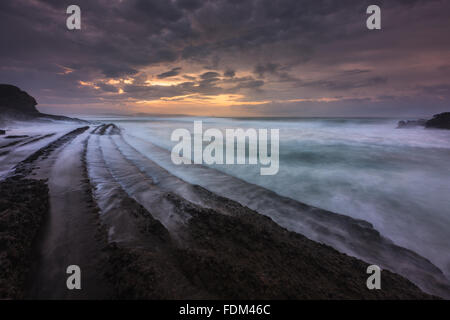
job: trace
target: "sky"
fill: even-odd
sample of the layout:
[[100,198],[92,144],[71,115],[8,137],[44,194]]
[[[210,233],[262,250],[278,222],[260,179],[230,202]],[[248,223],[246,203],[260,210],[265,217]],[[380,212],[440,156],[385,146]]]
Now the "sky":
[[[16,85],[36,98],[39,111],[56,114],[177,114],[215,116],[273,116],[294,117],[347,116],[360,117],[429,117],[433,114],[450,110],[450,1],[418,1],[276,0],[1,0],[0,5],[0,82]],[[71,3],[81,7],[81,30],[68,30],[66,26],[66,9]],[[367,6],[377,4],[381,9],[381,30],[370,30],[366,28]]]

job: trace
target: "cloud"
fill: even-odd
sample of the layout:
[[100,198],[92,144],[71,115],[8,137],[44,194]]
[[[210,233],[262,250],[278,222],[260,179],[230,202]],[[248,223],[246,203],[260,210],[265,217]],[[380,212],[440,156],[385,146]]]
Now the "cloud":
[[207,72],[203,73],[201,76],[200,75],[201,79],[206,80],[217,79],[220,75],[219,73],[215,72]]
[[189,11],[193,11],[200,8],[204,3],[204,1],[200,0],[177,0],[176,2],[178,7]]
[[422,86],[417,87],[418,90],[426,95],[437,96],[441,98],[444,97],[450,97],[450,84],[434,84],[436,85]]
[[[0,1],[0,38],[2,42],[0,74],[1,81],[12,83],[31,91],[39,101],[50,104],[66,100],[102,103],[115,99],[117,103],[144,98],[174,97],[186,94],[211,95],[239,92],[247,99],[262,101],[268,100],[311,99],[339,95],[360,99],[364,97],[391,96],[400,98],[410,95],[421,97],[434,95],[449,99],[445,89],[450,83],[448,76],[448,61],[450,46],[446,35],[450,32],[449,3],[441,1],[379,1],[382,11],[382,32],[371,32],[365,27],[366,9],[371,1],[285,0],[126,0],[77,0],[82,12],[82,30],[69,32],[65,26],[67,1],[47,0]],[[173,77],[187,81],[169,86],[147,86],[147,74],[156,74],[158,79]],[[80,81],[96,84],[96,87],[80,86]],[[111,78],[120,82],[112,85],[108,83]],[[124,83],[123,79],[133,79],[133,83]]]
[[97,83],[96,86],[97,86],[102,90],[105,92],[118,92],[118,88],[112,85],[104,83]]
[[362,80],[357,79],[353,81],[344,79],[345,80],[327,80],[305,81],[300,80],[296,83],[298,87],[313,87],[336,91],[334,90],[338,90],[342,91],[344,90],[355,89],[359,88],[375,86],[387,83],[387,78],[383,77],[369,77],[371,78],[360,79]]
[[266,73],[273,74],[277,72],[280,67],[280,65],[273,63],[267,62],[269,63],[263,64],[259,64],[255,66],[254,73],[258,75],[260,77],[264,77],[264,76]]
[[177,76],[180,72],[182,69],[181,67],[177,67],[175,68],[174,68],[169,71],[162,73],[158,75],[157,76],[158,79],[162,79],[170,77]]
[[224,77],[228,77],[230,78],[234,77],[236,73],[235,72],[235,71],[231,69],[227,69],[224,73],[224,75],[223,73]]

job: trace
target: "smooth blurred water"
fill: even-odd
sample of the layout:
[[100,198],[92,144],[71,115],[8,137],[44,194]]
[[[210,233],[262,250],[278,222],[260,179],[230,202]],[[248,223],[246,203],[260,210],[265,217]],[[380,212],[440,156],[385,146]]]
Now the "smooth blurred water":
[[[450,272],[450,131],[418,128],[408,129],[396,129],[397,119],[331,119],[322,118],[300,119],[246,119],[176,117],[172,118],[148,118],[110,119],[124,129],[128,136],[146,140],[170,151],[175,144],[169,140],[173,129],[185,128],[193,132],[193,120],[203,120],[203,129],[212,128],[266,128],[280,129],[280,168],[278,174],[273,176],[260,176],[260,165],[214,165],[215,169],[307,204],[371,222],[377,230],[397,244],[410,249],[429,259],[449,276]],[[224,189],[232,187],[223,185]]]

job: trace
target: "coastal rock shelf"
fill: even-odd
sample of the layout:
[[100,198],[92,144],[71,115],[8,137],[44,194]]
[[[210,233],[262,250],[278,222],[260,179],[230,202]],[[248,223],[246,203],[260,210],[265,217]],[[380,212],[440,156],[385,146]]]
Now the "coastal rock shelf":
[[[34,254],[41,257],[31,264],[24,255],[10,262],[10,270],[20,266],[29,270],[27,281],[10,277],[2,280],[6,288],[16,288],[2,292],[4,297],[46,298],[51,291],[53,298],[71,298],[57,288],[59,282],[50,275],[62,275],[59,263],[67,251],[80,253],[72,256],[81,261],[96,248],[100,250],[95,259],[87,259],[94,264],[86,268],[86,276],[98,279],[88,283],[83,298],[114,298],[159,299],[181,298],[298,299],[423,299],[432,298],[408,280],[387,270],[383,270],[383,290],[367,290],[367,263],[281,227],[271,219],[234,201],[217,195],[201,187],[187,184],[149,160],[147,170],[135,165],[139,155],[132,159],[122,153],[128,147],[122,139],[122,132],[116,125],[105,125],[76,128],[35,152],[18,165],[12,175],[19,181],[35,177],[50,179],[42,186],[49,189],[40,195],[53,205],[41,212],[59,216],[37,223],[41,234],[23,245],[27,251],[38,249]],[[72,188],[75,182],[81,198],[76,202],[61,198],[66,193],[61,188]],[[70,236],[71,230],[63,231],[64,217],[70,218],[72,228],[79,225],[77,236]],[[37,201],[31,193],[28,201]],[[57,219],[63,219],[59,224],[54,225]],[[183,196],[182,190],[188,194],[187,198]],[[48,249],[57,245],[58,250]],[[0,215],[5,218],[4,209]],[[87,245],[91,250],[82,249]]]

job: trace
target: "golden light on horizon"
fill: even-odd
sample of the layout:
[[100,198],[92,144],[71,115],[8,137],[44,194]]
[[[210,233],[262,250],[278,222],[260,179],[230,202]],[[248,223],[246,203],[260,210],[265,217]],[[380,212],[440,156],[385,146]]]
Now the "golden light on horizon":
[[186,81],[174,80],[175,79],[167,80],[162,80],[158,79],[156,80],[146,80],[145,83],[146,84],[149,86],[172,86],[180,84]]
[[120,80],[114,79],[110,79],[105,83],[112,85],[121,83],[120,82]]
[[163,105],[170,106],[170,105],[175,106],[180,103],[184,104],[208,106],[220,106],[224,107],[240,105],[260,105],[272,102],[267,100],[261,101],[247,101],[243,100],[246,96],[239,94],[221,94],[212,96],[208,95],[191,94],[189,95],[178,96],[170,97],[163,97],[159,99],[149,100],[137,100],[135,104],[150,106],[158,105],[159,106]]

